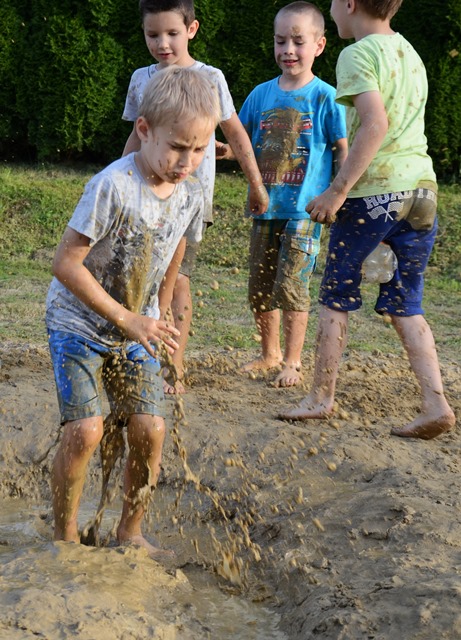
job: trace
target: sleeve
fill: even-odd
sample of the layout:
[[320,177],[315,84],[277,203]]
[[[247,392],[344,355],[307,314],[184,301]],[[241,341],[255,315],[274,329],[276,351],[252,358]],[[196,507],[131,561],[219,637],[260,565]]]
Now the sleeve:
[[210,78],[216,86],[218,91],[221,109],[221,121],[225,121],[229,119],[235,111],[233,100],[226,80],[223,73],[219,69],[213,68],[210,74]]
[[345,107],[341,104],[337,104],[334,93],[332,93],[328,99],[328,107],[326,115],[327,115],[325,125],[326,130],[328,133],[328,138],[331,143],[335,143],[338,139],[347,138],[346,113]]
[[121,203],[119,193],[111,177],[101,172],[95,176],[88,182],[69,222],[68,226],[90,239],[90,247],[107,235],[118,217],[121,210]]
[[254,116],[255,112],[254,99],[255,95],[253,90],[245,100],[239,112],[239,118],[243,126],[252,140],[253,133],[254,129]]
[[370,51],[363,47],[359,47],[352,45],[342,51],[338,59],[336,68],[337,84],[337,88],[336,101],[346,106],[353,106],[353,96],[363,93],[380,90],[376,70],[374,57]]
[[143,82],[141,78],[143,69],[138,69],[133,74],[130,81],[126,98],[124,110],[122,116],[123,121],[124,120],[133,122],[137,120],[141,99]]

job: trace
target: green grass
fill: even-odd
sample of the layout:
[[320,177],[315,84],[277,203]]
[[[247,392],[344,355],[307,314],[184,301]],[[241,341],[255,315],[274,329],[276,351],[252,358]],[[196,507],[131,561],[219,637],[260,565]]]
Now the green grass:
[[[8,165],[0,168],[0,340],[8,340],[44,343],[46,339],[43,321],[45,296],[50,279],[50,267],[54,250],[85,184],[97,168],[80,169],[51,166],[36,167]],[[188,347],[190,353],[204,349],[258,349],[253,320],[247,300],[248,252],[250,223],[243,215],[247,184],[240,174],[235,172],[217,175],[215,195],[215,223],[205,234],[192,284],[194,307],[193,334]],[[439,200],[439,235],[427,274],[424,306],[443,357],[461,362],[461,341],[459,327],[459,302],[461,286],[461,192],[456,186],[441,186]],[[349,348],[371,352],[375,350],[400,353],[401,348],[393,330],[373,310],[376,288],[366,283],[363,288],[364,305],[361,311],[351,315]],[[318,263],[318,271],[312,279],[311,292],[313,301],[305,348],[310,351],[314,345],[318,311],[316,299],[325,258],[326,232],[323,239],[323,248]],[[215,280],[220,284],[218,290],[211,287]]]

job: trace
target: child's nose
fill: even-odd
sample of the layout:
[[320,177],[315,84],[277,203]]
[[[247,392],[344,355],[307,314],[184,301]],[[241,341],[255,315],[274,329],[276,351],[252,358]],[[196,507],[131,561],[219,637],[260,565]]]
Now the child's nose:
[[166,35],[159,35],[157,38],[157,42],[158,46],[160,49],[164,49],[168,47],[168,39]]
[[185,168],[193,166],[192,165],[192,163],[193,155],[191,151],[186,151],[181,154],[180,159],[180,165]]

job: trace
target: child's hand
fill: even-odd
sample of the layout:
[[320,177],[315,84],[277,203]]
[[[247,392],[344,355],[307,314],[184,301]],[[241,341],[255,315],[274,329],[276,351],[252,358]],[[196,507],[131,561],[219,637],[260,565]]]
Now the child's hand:
[[147,352],[152,356],[157,358],[158,354],[152,345],[156,345],[158,351],[162,345],[167,351],[171,356],[179,345],[172,337],[179,337],[180,333],[172,323],[147,317],[133,313],[133,319],[127,324],[125,332],[127,337],[143,345]]
[[258,215],[264,214],[267,210],[269,203],[269,196],[265,187],[262,183],[258,185],[250,185],[249,192],[249,205],[251,213]]
[[321,194],[308,203],[306,210],[310,215],[311,220],[323,224],[330,225],[335,221],[337,212],[341,207],[346,199],[345,195],[336,191],[330,187]]
[[216,159],[220,160],[223,159],[231,160],[235,159],[234,155],[231,148],[229,144],[223,143],[216,141],[215,146]]

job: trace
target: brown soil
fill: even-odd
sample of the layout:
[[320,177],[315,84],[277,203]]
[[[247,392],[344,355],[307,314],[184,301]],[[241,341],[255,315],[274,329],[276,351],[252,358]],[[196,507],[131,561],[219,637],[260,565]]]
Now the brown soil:
[[[103,522],[104,549],[52,542],[49,475],[59,430],[54,383],[46,347],[4,344],[0,351],[1,496],[8,508],[21,512],[22,528],[16,537],[2,520],[0,531],[2,638],[137,638],[188,639],[268,638],[244,620],[235,620],[240,632],[213,632],[213,620],[197,613],[201,587],[193,584],[199,573],[212,577],[226,595],[239,594],[248,602],[258,602],[280,615],[280,637],[306,639],[404,638],[408,639],[461,638],[461,571],[460,448],[457,430],[430,441],[400,439],[390,436],[390,428],[409,422],[418,411],[418,391],[405,357],[349,352],[342,364],[335,415],[327,421],[287,423],[276,419],[276,414],[302,397],[305,389],[275,389],[263,374],[254,379],[236,373],[238,366],[254,354],[221,351],[189,359],[189,388],[183,402],[187,425],[177,418],[183,406],[171,398],[171,427],[177,422],[166,443],[162,479],[156,492],[146,533],[177,552],[176,567],[162,567],[137,550],[110,546],[114,516],[106,516]],[[459,418],[461,407],[461,367],[447,360],[442,367],[447,396]],[[88,475],[84,502],[96,505],[101,478],[99,461],[96,456]],[[306,355],[305,384],[310,383],[312,360]],[[119,476],[115,476],[115,505],[119,497]]]

